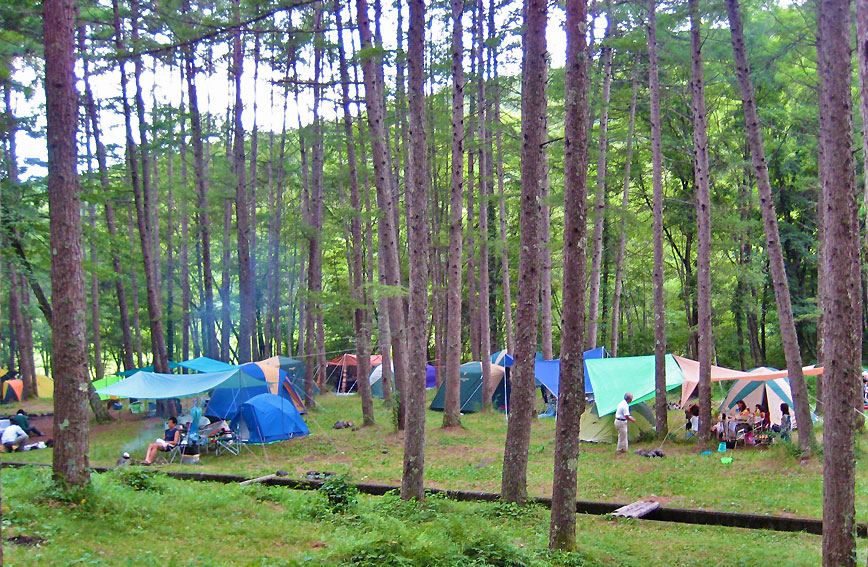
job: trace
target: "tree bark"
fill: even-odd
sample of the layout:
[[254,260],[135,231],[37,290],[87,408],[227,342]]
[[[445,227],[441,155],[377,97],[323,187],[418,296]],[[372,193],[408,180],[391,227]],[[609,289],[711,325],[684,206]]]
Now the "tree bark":
[[85,287],[82,264],[81,227],[78,177],[76,169],[77,156],[76,139],[78,95],[75,88],[74,24],[75,9],[73,0],[44,0],[43,5],[43,30],[45,41],[45,71],[50,239],[52,253],[51,272],[53,310],[52,325],[52,373],[55,378],[55,445],[53,453],[53,480],[62,489],[83,489],[91,482],[88,455],[89,442],[87,404],[87,384],[88,380],[85,321],[81,315],[86,309]]
[[[183,48],[190,113],[191,141],[193,146],[195,179],[198,215],[199,235],[201,242],[202,268],[202,291],[204,302],[201,311],[203,350],[206,356],[214,358],[219,357],[215,324],[216,317],[213,296],[214,285],[211,258],[211,242],[209,204],[209,182],[206,169],[203,135],[196,82],[197,69],[195,63],[195,56],[192,46]],[[184,14],[189,10],[189,1],[184,0]]]
[[760,200],[769,264],[776,300],[781,337],[792,391],[796,421],[799,425],[799,438],[800,448],[804,456],[811,456],[813,436],[808,393],[802,370],[802,360],[795,326],[787,276],[784,263],[783,252],[766,161],[760,124],[745,46],[739,4],[738,0],[726,0],[737,76],[741,93],[745,123]]
[[425,383],[428,337],[427,329],[428,308],[428,253],[430,245],[428,208],[427,141],[425,128],[424,56],[425,14],[426,10],[424,0],[409,0],[410,18],[408,41],[408,85],[409,141],[407,187],[406,197],[408,218],[409,264],[409,279],[408,354],[412,364],[406,377],[405,444],[401,495],[404,500],[415,499],[421,502],[424,498],[425,426]]
[[583,367],[583,344],[585,303],[584,290],[586,258],[585,240],[587,207],[586,182],[588,160],[587,123],[585,117],[587,110],[587,62],[586,58],[587,6],[586,0],[566,0],[566,15],[567,54],[565,72],[565,89],[564,224],[564,264],[560,392],[558,399],[549,544],[552,549],[574,550],[576,546],[575,528],[576,524],[577,458],[579,451],[580,418],[585,406]]
[[[139,156],[141,160],[141,185],[134,182],[133,187],[145,274],[152,353],[155,371],[165,373],[169,372],[162,309],[162,299],[161,284],[157,271],[158,250],[153,249],[153,241],[151,211],[152,189],[148,154],[147,127],[141,82],[142,66],[141,56],[135,56],[134,61],[135,102],[138,119],[140,143],[139,148]],[[133,48],[138,50],[138,0],[130,0],[131,18],[131,39]],[[117,40],[122,42],[119,15],[116,11],[115,21]],[[131,131],[127,136],[132,140]]]
[[[235,91],[235,101],[233,111],[234,134],[233,139],[233,160],[236,178],[235,206],[237,229],[238,261],[239,271],[239,303],[240,309],[238,347],[238,363],[242,364],[252,361],[252,341],[254,332],[255,300],[253,286],[253,276],[251,272],[251,256],[250,239],[251,229],[244,142],[244,128],[242,122],[243,103],[242,98],[243,51],[241,44],[241,27],[236,27],[233,37],[233,75]],[[240,0],[233,0],[233,10],[235,21],[240,22]],[[228,301],[229,297],[224,297],[224,301]],[[255,155],[251,158],[255,161]]]
[[[379,228],[383,245],[384,267],[388,286],[397,290],[400,285],[400,268],[394,210],[396,204],[393,198],[395,192],[392,186],[392,177],[389,166],[389,156],[385,132],[385,114],[383,106],[383,94],[384,86],[377,70],[378,60],[374,55],[368,52],[362,58],[366,103],[378,201],[381,212]],[[389,298],[389,314],[396,388],[404,393],[403,388],[408,375],[407,340],[402,295],[395,295]],[[357,0],[357,22],[360,32],[362,52],[370,51],[372,40],[366,0]],[[403,412],[399,412],[399,427],[403,428],[405,422]]]
[[526,477],[531,423],[534,411],[534,362],[538,325],[537,316],[539,305],[539,250],[540,196],[542,145],[546,122],[544,100],[547,77],[546,40],[547,2],[543,0],[524,0],[524,17],[522,79],[522,123],[521,198],[520,221],[521,226],[519,272],[519,295],[517,309],[517,332],[512,381],[510,412],[504,455],[501,495],[505,501],[523,504],[527,495]]
[[648,25],[649,89],[652,158],[653,200],[652,202],[654,254],[653,269],[654,303],[655,384],[655,415],[657,438],[664,439],[668,434],[668,414],[666,396],[665,356],[666,352],[663,256],[663,205],[662,160],[660,120],[660,102],[657,53],[656,14],[656,0],[648,0]]
[[490,169],[488,162],[490,155],[488,151],[486,119],[486,99],[483,44],[484,8],[482,0],[477,0],[476,11],[477,22],[476,29],[475,49],[478,61],[477,65],[478,75],[477,95],[479,108],[477,127],[479,143],[479,231],[480,235],[479,246],[479,306],[480,358],[482,364],[483,382],[483,409],[487,410],[491,408],[495,386],[491,373],[491,345],[489,281],[488,224],[488,195],[491,182],[489,177]]
[[447,304],[447,327],[445,361],[445,377],[446,385],[444,405],[443,427],[452,427],[460,425],[460,372],[462,316],[462,252],[463,238],[462,217],[463,213],[462,200],[464,177],[464,88],[465,84],[462,61],[463,55],[463,34],[462,17],[464,10],[464,0],[452,0],[451,4],[453,21],[451,51],[452,93],[451,148],[451,187],[449,237]]
[[353,211],[351,221],[352,263],[352,296],[354,303],[354,323],[356,335],[357,373],[356,380],[362,403],[363,423],[366,426],[375,424],[374,410],[369,379],[370,373],[370,333],[367,314],[368,299],[365,291],[364,256],[364,244],[362,233],[360,216],[362,211],[358,180],[358,168],[356,159],[352,120],[350,108],[349,75],[343,41],[343,25],[341,17],[342,8],[339,1],[335,1],[333,10],[338,31],[338,47],[340,74],[342,93],[343,127],[347,149],[347,159],[350,190],[350,205]]
[[[817,5],[818,32],[817,55],[818,59],[820,174],[823,190],[823,222],[825,229],[825,275],[829,278],[824,287],[823,305],[825,320],[824,399],[823,504],[823,567],[854,566],[856,562],[855,519],[855,432],[858,414],[853,410],[862,405],[859,385],[861,372],[861,322],[860,241],[851,146],[850,2],[846,0],[821,0]],[[865,48],[860,40],[860,51]]]
[[713,348],[711,301],[711,274],[710,257],[711,235],[711,212],[706,108],[700,34],[701,18],[697,11],[698,0],[689,0],[692,56],[691,91],[693,118],[694,168],[696,195],[697,237],[698,336],[699,346],[699,388],[700,425],[698,436],[698,448],[703,448],[709,442],[711,431],[711,367]]
[[586,349],[596,349],[599,325],[601,273],[603,252],[603,234],[606,206],[606,185],[607,163],[609,105],[611,91],[613,50],[610,44],[611,36],[614,26],[611,0],[607,0],[607,25],[601,48],[601,57],[603,61],[603,79],[600,106],[600,120],[598,144],[597,175],[597,188],[594,204],[594,229],[592,238],[591,267],[588,296],[588,312],[586,342]]
[[638,60],[634,65],[632,84],[632,95],[629,114],[628,131],[625,150],[624,183],[621,212],[621,222],[619,242],[615,270],[615,280],[612,303],[612,314],[610,332],[610,356],[618,357],[620,311],[626,243],[626,235],[631,175],[633,141],[638,90]]
[[[138,272],[133,261],[130,265],[130,280],[132,300],[132,311],[133,315],[132,320],[135,343],[135,352],[136,356],[135,363],[128,369],[142,368],[144,365],[139,301]],[[136,245],[135,232],[135,220],[133,214],[133,209],[130,205],[127,209],[127,216],[128,238],[130,245],[130,250],[134,250]]]

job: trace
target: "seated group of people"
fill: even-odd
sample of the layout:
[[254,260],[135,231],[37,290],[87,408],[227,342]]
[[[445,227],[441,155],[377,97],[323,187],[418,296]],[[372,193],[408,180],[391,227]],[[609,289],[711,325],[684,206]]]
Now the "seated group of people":
[[[140,463],[143,465],[151,465],[159,452],[167,452],[172,450],[180,443],[184,429],[179,423],[178,418],[173,416],[168,419],[166,428],[163,437],[156,439],[154,443],[149,444],[146,453],[145,460]],[[217,437],[224,434],[230,430],[228,425],[224,419],[213,423],[199,431],[200,439],[203,437],[207,439]]]
[[[780,424],[772,425],[768,408],[760,404],[756,404],[754,412],[750,411],[743,400],[738,400],[736,404],[736,410],[728,416],[722,412],[718,415],[718,420],[712,427],[712,431],[716,433],[720,441],[735,437],[738,433],[751,431],[762,432],[772,431],[780,434],[783,439],[789,439],[789,434],[792,428],[792,423],[788,403],[781,403],[780,407],[782,415]],[[686,426],[689,437],[697,433],[699,428],[699,408],[698,404],[693,404],[685,412]]]
[[23,409],[19,409],[17,413],[10,418],[10,425],[5,428],[0,436],[0,443],[2,443],[5,452],[21,451],[25,451],[25,446],[31,435],[40,437],[44,434],[35,427],[31,425],[29,421],[29,417]]

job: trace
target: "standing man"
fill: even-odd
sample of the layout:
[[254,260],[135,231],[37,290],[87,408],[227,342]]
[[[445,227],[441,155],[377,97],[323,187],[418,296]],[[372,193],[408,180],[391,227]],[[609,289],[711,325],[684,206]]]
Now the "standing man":
[[618,405],[615,414],[615,426],[618,432],[618,438],[616,454],[622,454],[627,452],[628,444],[628,423],[637,421],[630,414],[629,405],[633,398],[632,394],[628,392],[624,394],[624,398]]

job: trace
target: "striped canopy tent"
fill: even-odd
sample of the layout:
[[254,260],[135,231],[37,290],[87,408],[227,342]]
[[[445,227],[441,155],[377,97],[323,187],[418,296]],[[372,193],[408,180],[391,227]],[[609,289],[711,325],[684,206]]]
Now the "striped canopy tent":
[[[760,367],[747,372],[733,370],[712,365],[711,370],[711,381],[737,380],[756,381],[764,381],[775,380],[788,377],[788,370],[777,370],[772,368]],[[698,386],[699,378],[699,362],[679,356],[674,356],[683,375],[681,403],[682,407],[686,407],[687,401]],[[811,366],[803,367],[803,375],[808,376],[814,376],[823,374],[823,367]]]
[[794,429],[796,425],[796,420],[791,390],[788,378],[777,378],[768,380],[757,380],[745,379],[737,380],[731,387],[719,409],[720,412],[729,414],[736,411],[736,405],[738,401],[744,401],[748,408],[752,410],[758,404],[768,408],[770,421],[773,424],[780,424],[782,413],[780,407],[781,403],[787,403],[791,409],[790,414]]
[[[355,355],[347,353],[330,360],[326,363],[327,367],[327,372],[326,383],[335,383],[335,391],[342,393],[346,393],[352,391],[355,385],[358,362]],[[373,367],[382,363],[382,355],[370,355],[370,366]]]

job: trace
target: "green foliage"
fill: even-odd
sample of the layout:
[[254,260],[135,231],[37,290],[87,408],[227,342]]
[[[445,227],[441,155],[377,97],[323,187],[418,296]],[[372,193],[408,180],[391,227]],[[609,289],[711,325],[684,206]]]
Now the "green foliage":
[[358,490],[356,486],[350,483],[348,475],[336,475],[328,478],[319,489],[321,493],[325,495],[328,507],[331,512],[337,514],[342,514],[347,512],[354,508],[357,503],[358,497]]
[[138,491],[152,491],[160,493],[165,492],[165,485],[162,481],[164,477],[156,471],[145,467],[135,466],[124,466],[116,469],[112,472],[115,481],[123,485]]

